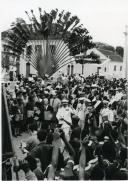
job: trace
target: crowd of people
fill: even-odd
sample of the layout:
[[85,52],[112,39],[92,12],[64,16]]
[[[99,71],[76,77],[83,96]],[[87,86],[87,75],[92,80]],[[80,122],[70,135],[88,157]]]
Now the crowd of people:
[[24,172],[27,180],[45,180],[49,179],[56,180],[127,180],[128,172],[128,166],[127,151],[128,147],[127,142],[127,138],[128,134],[127,129],[128,122],[127,101],[127,79],[114,79],[109,80],[102,76],[96,75],[89,76],[85,78],[81,75],[66,76],[62,73],[55,79],[46,77],[45,80],[37,77],[23,78],[16,82],[15,88],[13,92],[9,92],[9,84],[5,85],[6,89],[12,133],[15,138],[27,132],[29,134],[29,138],[21,141],[21,149],[25,156],[24,160],[20,161],[18,166],[14,166],[14,171],[18,172],[21,168]]

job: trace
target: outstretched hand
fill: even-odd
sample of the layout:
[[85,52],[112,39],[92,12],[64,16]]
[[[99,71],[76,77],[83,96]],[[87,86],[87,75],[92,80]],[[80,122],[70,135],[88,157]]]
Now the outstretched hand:
[[54,141],[58,140],[60,138],[60,134],[58,129],[56,129],[54,130],[53,139]]
[[65,134],[63,130],[61,128],[60,131],[60,136],[63,140],[65,138]]
[[29,165],[27,160],[23,160],[21,164],[22,164],[21,169],[26,173],[28,170],[29,172]]
[[89,141],[89,136],[87,136],[83,139],[82,144],[82,145],[86,147],[88,145]]

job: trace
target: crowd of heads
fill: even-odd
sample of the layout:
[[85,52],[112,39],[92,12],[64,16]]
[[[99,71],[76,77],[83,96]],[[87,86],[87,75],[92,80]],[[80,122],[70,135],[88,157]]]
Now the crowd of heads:
[[[36,138],[31,146],[27,147],[27,155],[22,164],[23,169],[26,174],[29,169],[33,173],[38,180],[49,179],[76,180],[126,180],[127,178],[128,167],[127,152],[128,147],[127,142],[127,138],[128,134],[127,129],[128,122],[127,101],[127,80],[122,78],[118,79],[114,78],[110,79],[97,75],[92,75],[85,78],[81,75],[65,76],[61,73],[56,80],[48,78],[44,80],[38,77],[28,78],[23,78],[16,82],[14,91],[11,93],[9,89],[10,83],[5,85],[7,94],[7,98],[11,122],[12,134],[17,138],[26,131],[31,139],[32,135],[36,136],[32,140]],[[37,155],[37,149],[39,153]],[[25,169],[27,166],[27,172]]]

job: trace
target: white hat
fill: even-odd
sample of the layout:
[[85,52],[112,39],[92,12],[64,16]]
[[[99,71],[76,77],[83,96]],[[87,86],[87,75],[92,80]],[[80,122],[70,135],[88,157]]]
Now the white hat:
[[67,99],[63,99],[62,102],[63,103],[68,103],[68,100]]
[[99,86],[96,84],[92,84],[91,88],[92,87],[94,87],[94,88]]
[[49,92],[48,91],[44,91],[44,94],[49,94]]
[[85,98],[85,102],[89,102],[90,104],[91,100],[85,97],[84,100]]
[[51,93],[52,95],[56,95],[56,91],[54,90],[52,90]]
[[105,135],[104,140],[109,140],[109,138],[110,137],[106,136]]
[[79,101],[85,100],[85,97],[81,97],[80,96]]
[[105,100],[103,100],[103,103],[109,103],[109,101]]

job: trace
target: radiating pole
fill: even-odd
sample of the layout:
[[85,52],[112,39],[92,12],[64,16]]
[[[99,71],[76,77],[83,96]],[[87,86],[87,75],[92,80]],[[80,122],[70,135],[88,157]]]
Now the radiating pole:
[[128,25],[126,25],[125,28],[125,33],[124,31],[125,39],[125,44],[124,53],[123,62],[124,72],[124,76],[127,80],[128,76]]

